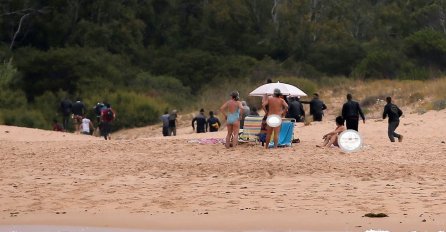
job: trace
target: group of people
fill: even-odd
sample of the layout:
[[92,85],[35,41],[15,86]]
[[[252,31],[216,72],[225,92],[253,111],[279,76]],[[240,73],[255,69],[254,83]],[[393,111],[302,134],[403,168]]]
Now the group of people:
[[[116,113],[109,103],[98,102],[93,108],[94,115],[96,118],[96,123],[94,123],[87,117],[87,109],[84,103],[78,98],[73,104],[67,97],[60,102],[59,110],[62,116],[62,125],[58,124],[57,119],[54,119],[53,124],[53,130],[58,131],[67,131],[69,127],[69,123],[70,119],[72,120],[75,134],[76,133],[88,135],[91,135],[95,129],[99,130],[99,134],[106,140],[110,140],[111,138],[110,132],[111,134],[112,123],[116,117]],[[95,127],[94,125],[98,125]]]
[[197,133],[214,132],[218,131],[221,126],[221,122],[218,118],[214,116],[214,112],[212,111],[209,112],[209,118],[207,118],[204,114],[204,109],[200,109],[199,114],[192,119],[192,129]]
[[[342,116],[336,117],[336,129],[324,135],[323,138],[324,142],[320,145],[316,145],[319,147],[328,147],[332,145],[339,146],[337,139],[340,134],[344,131],[349,129],[353,130],[358,131],[358,127],[360,118],[362,119],[363,123],[365,123],[365,117],[360,106],[358,102],[352,100],[353,98],[351,94],[347,94],[347,102],[343,105],[342,110]],[[395,142],[395,138],[397,138],[399,142],[402,142],[404,136],[395,132],[396,128],[399,126],[400,118],[403,113],[401,109],[396,105],[392,103],[392,99],[390,96],[386,98],[386,104],[384,108],[382,117],[384,119],[388,118],[388,137],[391,142]],[[343,125],[345,121],[346,126]]]
[[178,118],[177,111],[178,110],[172,110],[172,111],[169,115],[169,111],[168,113],[167,109],[161,117],[161,120],[163,124],[162,131],[163,136],[176,136],[177,132],[176,133],[176,128],[178,123],[177,116]]
[[[303,104],[309,104],[310,112],[313,121],[322,121],[327,106],[319,97],[319,93],[314,93],[311,101],[301,101],[299,97],[287,97],[283,95],[279,89],[275,89],[272,96],[265,95],[262,99],[262,108],[265,113],[262,122],[262,130],[265,131],[266,137],[265,141],[270,141],[273,133],[274,148],[278,146],[278,136],[280,131],[280,127],[272,127],[266,124],[267,116],[276,115],[280,117],[293,118],[297,122],[306,122]],[[240,129],[243,129],[245,116],[259,116],[256,107],[250,108],[245,101],[240,101],[240,97],[238,91],[233,91],[230,95],[230,99],[219,108],[226,121],[227,133],[225,144],[227,148],[237,146],[239,133]],[[358,131],[359,123],[360,118],[365,123],[365,117],[359,103],[353,100],[353,97],[350,93],[346,95],[347,100],[342,107],[342,114],[335,119],[336,125],[336,129],[322,136],[323,141],[321,145],[316,145],[319,147],[339,146],[337,140],[339,135],[346,130],[353,130]],[[402,111],[392,101],[391,97],[386,98],[387,103],[383,112],[383,119],[388,118],[388,136],[391,142],[395,142],[395,137],[401,143],[404,136],[394,132],[399,125],[399,119],[402,115]],[[192,129],[198,133],[213,132],[218,131],[221,126],[219,119],[215,117],[213,111],[209,111],[209,119],[204,114],[204,109],[201,109],[197,115],[192,120]],[[161,118],[163,122],[163,136],[176,135],[176,111],[174,110],[171,114],[165,113]],[[270,143],[266,143],[265,148],[269,148]],[[270,79],[266,83],[273,83]]]
[[[317,147],[339,146],[337,140],[339,135],[346,130],[354,130],[358,132],[359,118],[365,123],[365,117],[359,103],[353,100],[353,96],[347,93],[347,102],[343,104],[342,111],[342,116],[335,117],[336,125],[335,130],[328,133],[323,136],[323,143]],[[282,117],[286,115],[291,118],[295,118],[297,122],[302,121],[302,115],[305,115],[302,105],[298,98],[294,98],[288,103],[281,93],[280,89],[275,89],[272,96],[264,96],[262,100],[262,107],[265,112],[264,120],[269,116],[275,115]],[[231,99],[224,103],[220,109],[227,122],[227,134],[225,144],[226,148],[237,146],[241,115],[243,111],[243,106],[239,99],[238,91],[231,93]],[[387,104],[384,108],[383,115],[383,119],[388,118],[388,136],[391,142],[395,142],[396,137],[400,143],[404,136],[395,132],[399,124],[399,119],[403,113],[399,107],[392,103],[391,97],[386,97]],[[322,121],[323,111],[327,108],[323,102],[319,100],[318,94],[314,94],[313,100],[309,102],[310,106],[310,113],[313,117],[314,121]],[[280,127],[273,127],[266,124],[266,141],[270,141],[274,131],[273,143],[276,148],[278,145],[278,135],[280,131]],[[270,143],[266,142],[265,148],[269,148]],[[293,105],[299,110],[292,109]]]

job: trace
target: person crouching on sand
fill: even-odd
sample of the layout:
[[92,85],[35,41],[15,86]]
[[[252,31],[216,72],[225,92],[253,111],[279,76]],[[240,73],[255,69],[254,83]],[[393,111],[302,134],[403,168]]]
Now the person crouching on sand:
[[345,126],[344,125],[344,120],[342,116],[338,116],[335,120],[336,122],[336,126],[337,126],[335,130],[324,135],[323,137],[324,141],[322,144],[323,145],[315,145],[318,147],[329,147],[332,145],[339,147],[338,141],[338,137],[342,132],[346,130]]
[[235,91],[231,93],[231,99],[226,102],[221,106],[220,110],[225,118],[226,118],[227,124],[227,134],[225,144],[226,148],[230,147],[231,136],[232,138],[232,147],[236,147],[238,143],[238,137],[240,126],[240,118],[243,112],[243,107],[240,101],[239,100],[239,92]]

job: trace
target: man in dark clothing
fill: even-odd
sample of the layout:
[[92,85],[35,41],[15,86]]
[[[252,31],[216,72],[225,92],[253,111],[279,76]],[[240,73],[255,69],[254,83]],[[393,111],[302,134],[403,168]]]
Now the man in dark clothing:
[[365,118],[363,113],[358,102],[352,100],[352,96],[351,94],[347,94],[347,102],[343,105],[342,110],[342,116],[346,122],[346,125],[347,129],[350,129],[358,131],[359,117],[360,115],[364,124],[365,122]]
[[305,112],[303,106],[300,101],[299,98],[295,97],[291,97],[289,102],[289,106],[287,114],[286,113],[286,118],[293,118],[297,121],[295,122],[303,122],[304,120]]
[[314,93],[313,95],[313,99],[310,101],[301,101],[302,104],[310,104],[310,115],[314,116],[313,117],[313,121],[322,121],[323,114],[324,116],[323,110],[326,110],[327,108],[323,101],[320,100],[319,97],[318,93]]
[[210,117],[207,120],[207,128],[209,128],[209,131],[212,132],[216,132],[218,131],[221,124],[218,118],[215,117],[213,111],[210,111],[209,113]]
[[162,132],[163,136],[169,136],[168,132],[169,130],[169,114],[167,110],[166,110],[162,116],[161,115],[161,120],[163,124],[162,128]]
[[169,118],[169,123],[168,136],[176,136],[176,132],[177,116],[177,110],[172,110],[171,115],[170,113],[168,120]]
[[84,116],[86,112],[86,108],[83,102],[79,99],[72,105],[72,111],[74,115],[79,116]]
[[76,132],[77,133],[79,133],[79,127],[86,112],[86,108],[85,106],[80,99],[76,99],[78,100],[72,105],[73,121]]
[[64,130],[67,130],[69,119],[70,116],[72,112],[72,102],[67,98],[65,98],[65,99],[61,101],[60,106],[60,111],[62,114],[62,125]]
[[116,112],[111,108],[110,104],[106,103],[104,103],[105,107],[106,108],[102,110],[101,115],[101,119],[100,128],[101,136],[103,136],[105,140],[109,140],[111,139],[110,132],[111,134],[112,125],[111,125],[114,120],[116,117]]
[[94,110],[96,117],[96,119],[98,124],[100,123],[101,119],[100,120],[102,110],[106,109],[106,107],[103,102],[99,102],[95,105]]
[[385,119],[388,115],[388,136],[391,142],[395,142],[395,137],[398,138],[398,142],[402,142],[403,136],[394,132],[399,125],[400,120],[399,119],[403,113],[396,105],[392,103],[392,101],[391,97],[387,97],[386,100],[387,103],[384,108],[383,115],[383,119]]
[[192,127],[195,132],[195,122],[197,122],[197,133],[205,133],[207,131],[207,127],[206,118],[204,114],[204,109],[201,109],[199,114],[197,116],[193,118],[192,123]]

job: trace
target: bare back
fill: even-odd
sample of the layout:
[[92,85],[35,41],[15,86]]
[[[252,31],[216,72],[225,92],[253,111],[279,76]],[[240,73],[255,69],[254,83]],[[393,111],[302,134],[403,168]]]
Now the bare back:
[[231,99],[232,100],[228,100],[226,104],[227,106],[228,112],[230,113],[234,113],[239,107],[239,102]]
[[284,108],[288,108],[288,106],[284,100],[280,98],[276,97],[268,97],[268,99],[267,104],[269,108],[268,113],[270,115],[274,114],[278,115],[282,115],[283,111],[284,113]]

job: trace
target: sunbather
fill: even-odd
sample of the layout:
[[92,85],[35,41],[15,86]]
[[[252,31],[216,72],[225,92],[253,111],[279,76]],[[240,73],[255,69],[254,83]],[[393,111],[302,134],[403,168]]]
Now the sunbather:
[[332,145],[339,147],[338,140],[337,142],[339,134],[346,130],[342,116],[338,116],[336,119],[336,124],[337,126],[335,130],[326,134],[323,136],[324,142],[320,145],[315,145],[318,147],[329,147]]

